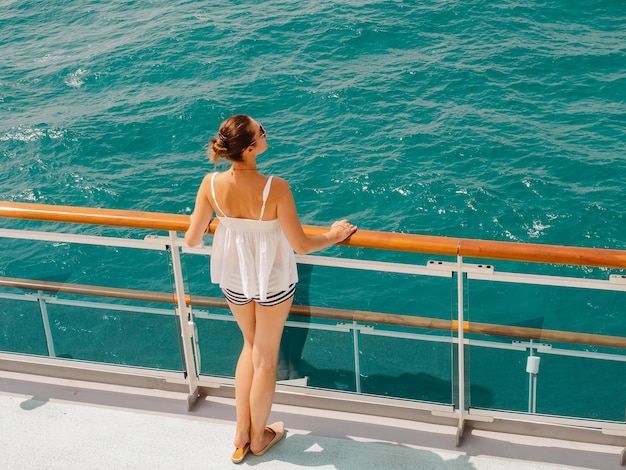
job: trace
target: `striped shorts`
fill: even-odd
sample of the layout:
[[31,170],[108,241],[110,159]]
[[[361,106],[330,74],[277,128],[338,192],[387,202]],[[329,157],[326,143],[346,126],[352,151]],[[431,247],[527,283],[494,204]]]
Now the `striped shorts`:
[[247,298],[244,294],[238,293],[228,289],[222,289],[222,292],[226,299],[233,304],[238,305],[245,305],[253,301],[257,302],[260,306],[275,306],[289,299],[295,295],[296,285],[295,283],[289,286],[286,290],[276,293],[271,293],[267,295],[267,299],[265,301],[261,301],[259,296],[255,296],[251,298]]

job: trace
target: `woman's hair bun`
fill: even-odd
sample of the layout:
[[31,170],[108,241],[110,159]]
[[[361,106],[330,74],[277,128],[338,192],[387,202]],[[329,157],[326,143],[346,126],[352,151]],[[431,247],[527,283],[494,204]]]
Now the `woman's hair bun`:
[[253,129],[251,129],[252,118],[247,115],[235,115],[224,121],[221,125],[218,134],[210,140],[209,151],[208,150],[209,157],[216,165],[221,157],[231,161],[242,161],[241,154],[250,144],[253,140],[255,134]]

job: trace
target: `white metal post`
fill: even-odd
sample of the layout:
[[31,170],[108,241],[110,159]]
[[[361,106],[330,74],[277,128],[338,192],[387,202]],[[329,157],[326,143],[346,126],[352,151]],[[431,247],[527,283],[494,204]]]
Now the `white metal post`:
[[49,357],[56,357],[53,338],[50,326],[46,303],[44,297],[43,291],[39,290],[37,296],[41,314],[47,345],[48,353]]
[[528,412],[531,413],[536,413],[536,402],[537,398],[536,394],[537,390],[537,376],[539,369],[540,357],[534,355],[533,345],[533,341],[531,338],[529,349],[529,355],[527,359],[527,363],[526,370],[529,375],[529,385]]
[[359,353],[360,349],[359,340],[359,328],[357,322],[353,320],[353,340],[354,356],[355,374],[356,392],[361,394],[361,384],[360,361],[360,357]]
[[191,409],[198,397],[198,380],[199,372],[196,368],[196,362],[194,359],[195,331],[196,331],[191,312],[187,307],[184,286],[180,254],[180,250],[177,244],[177,235],[175,231],[169,232],[171,242],[170,247],[175,285],[177,304],[176,312],[179,318],[185,366],[190,392],[188,396],[188,409]]
[[459,447],[464,429],[465,401],[465,383],[464,360],[464,312],[463,289],[463,265],[461,256],[457,256],[457,292],[458,314],[457,318],[458,346],[458,393],[459,415],[459,420],[456,437],[456,446]]

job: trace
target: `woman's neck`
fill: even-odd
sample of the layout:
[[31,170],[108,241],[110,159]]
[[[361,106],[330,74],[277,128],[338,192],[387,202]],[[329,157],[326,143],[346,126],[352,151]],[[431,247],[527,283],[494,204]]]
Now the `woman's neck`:
[[231,167],[231,171],[235,172],[236,171],[257,171],[257,168],[255,164],[255,166],[239,165],[232,165]]

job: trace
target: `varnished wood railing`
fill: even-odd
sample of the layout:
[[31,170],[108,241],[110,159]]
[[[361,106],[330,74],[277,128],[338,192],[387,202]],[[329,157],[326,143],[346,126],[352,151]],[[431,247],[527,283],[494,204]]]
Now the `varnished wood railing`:
[[[451,331],[458,331],[458,321],[423,317],[354,310],[294,305],[289,314],[304,317],[330,319],[340,321],[382,324],[425,329]],[[626,349],[626,338],[614,336],[532,328],[471,322],[464,322],[463,327],[464,332],[485,335],[559,342],[564,343],[621,348]],[[73,284],[12,278],[0,278],[0,287],[4,287],[38,291],[86,295],[96,297],[105,297],[141,301],[175,304],[175,296],[167,293],[87,285]],[[187,303],[194,307],[229,308],[223,297],[187,296]]]
[[[445,255],[482,259],[493,259],[616,268],[626,268],[626,250],[587,248],[552,245],[494,241],[385,232],[359,229],[350,239],[341,244],[350,246],[388,250]],[[116,226],[183,232],[188,228],[189,219],[187,215],[80,207],[50,205],[0,201],[0,216],[5,218]],[[305,226],[305,232],[310,235],[322,233],[328,228],[315,226]],[[210,233],[214,232],[218,223],[215,219],[210,226]]]

